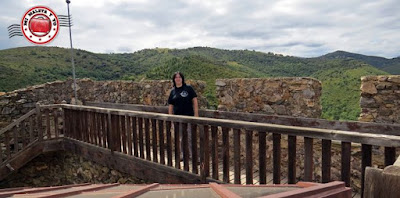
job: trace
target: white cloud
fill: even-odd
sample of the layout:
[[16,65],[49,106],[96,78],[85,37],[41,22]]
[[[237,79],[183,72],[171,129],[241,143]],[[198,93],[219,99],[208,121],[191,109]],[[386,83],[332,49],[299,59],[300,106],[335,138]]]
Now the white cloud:
[[[310,0],[287,0],[275,1],[253,0],[249,1],[227,0],[177,0],[171,1],[151,0],[118,0],[114,1],[100,0],[81,1],[71,0],[71,10],[74,22],[73,31],[73,41],[75,47],[95,52],[130,52],[147,48],[161,47],[166,48],[184,48],[198,46],[205,46],[229,49],[253,49],[259,51],[281,53],[289,55],[308,57],[322,55],[338,49],[352,52],[389,57],[399,56],[400,40],[400,24],[399,3],[394,0],[383,0],[379,1],[365,0],[339,0],[334,2],[330,1]],[[37,1],[21,1],[24,3],[9,0],[0,2],[0,6],[8,10],[1,15],[0,49],[28,45],[22,38],[7,39],[6,27],[12,23],[19,23],[19,17],[31,6],[36,5]],[[40,4],[49,6],[59,14],[67,14],[65,1],[41,0]],[[58,38],[49,45],[69,47],[68,30],[63,27]]]

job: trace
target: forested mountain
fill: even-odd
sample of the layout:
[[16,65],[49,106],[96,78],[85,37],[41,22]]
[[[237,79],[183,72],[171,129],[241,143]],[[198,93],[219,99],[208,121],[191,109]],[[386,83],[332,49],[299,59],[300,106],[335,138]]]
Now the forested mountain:
[[[323,107],[323,118],[354,120],[358,117],[360,111],[359,104],[359,97],[360,77],[366,75],[379,75],[388,73],[381,70],[353,57],[346,57],[330,55],[314,58],[303,58],[245,50],[225,50],[206,47],[196,47],[187,49],[145,49],[134,53],[104,54],[93,53],[82,50],[74,51],[77,78],[88,77],[97,80],[110,80],[121,79],[138,81],[144,79],[169,79],[176,70],[184,73],[187,79],[203,80],[207,82],[206,96],[210,102],[209,108],[215,108],[216,104],[215,89],[214,81],[218,78],[290,77],[313,77],[322,81],[323,85],[322,103]],[[57,80],[62,80],[72,76],[71,71],[70,53],[68,49],[53,47],[26,47],[3,50],[0,51],[0,91],[9,91],[31,85]]]
[[371,65],[379,69],[387,72],[393,74],[400,74],[400,56],[395,58],[389,59],[381,57],[375,56],[368,56],[360,54],[353,53],[342,51],[334,51],[336,52],[329,53],[325,55],[320,57],[320,58],[327,59],[353,59],[361,61]]

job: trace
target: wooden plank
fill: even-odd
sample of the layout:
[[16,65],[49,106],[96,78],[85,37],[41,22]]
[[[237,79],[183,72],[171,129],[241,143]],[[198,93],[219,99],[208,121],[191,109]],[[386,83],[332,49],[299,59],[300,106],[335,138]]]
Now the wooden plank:
[[393,165],[396,160],[396,148],[392,147],[385,147],[385,166]]
[[276,184],[280,184],[281,178],[281,134],[273,133],[273,183]]
[[145,123],[145,135],[146,147],[145,145],[146,149],[146,159],[150,161],[151,161],[151,153],[150,136],[150,123],[149,119],[144,119]]
[[350,185],[350,180],[351,168],[350,164],[351,156],[351,142],[342,142],[341,145],[341,180],[345,182],[346,186],[349,187]]
[[119,115],[115,117],[117,119],[115,120],[116,130],[114,134],[113,133],[114,137],[113,139],[115,140],[116,151],[121,152],[121,132],[122,134],[121,129],[122,131],[121,121],[123,117]]
[[103,134],[102,119],[102,115],[101,113],[97,113],[96,117],[97,133],[98,145],[101,147],[103,147],[103,141],[102,143]]
[[229,120],[209,118],[189,116],[171,115],[147,112],[139,112],[123,110],[104,109],[96,107],[66,105],[62,105],[63,107],[73,109],[85,109],[89,111],[101,112],[112,111],[113,113],[121,115],[138,116],[151,119],[158,119],[168,121],[182,122],[206,125],[215,125],[230,128],[242,128],[247,130],[264,131],[274,131],[274,133],[279,133],[294,136],[301,136],[319,139],[325,139],[359,143],[391,147],[396,147],[400,146],[400,136],[394,135],[386,135],[355,132],[356,131],[343,131],[323,129],[315,128],[290,126],[262,123],[234,120]]
[[128,116],[127,119],[127,135],[128,151],[128,155],[133,155],[132,148],[132,128],[131,123],[132,125],[131,119],[132,118]]
[[174,122],[174,137],[175,155],[175,168],[180,169],[180,162],[181,156],[180,158],[181,153],[180,148],[180,131],[182,131],[182,125],[180,123]]
[[107,188],[114,187],[120,185],[117,183],[113,184],[105,184],[97,185],[93,187],[83,188],[84,189],[79,189],[68,191],[60,191],[53,194],[50,193],[46,195],[39,197],[42,198],[55,198],[71,196],[80,194],[84,192],[88,192],[97,191]]
[[61,112],[62,126],[62,130],[59,132],[65,136],[67,128],[67,125],[65,124],[66,120],[65,110],[63,109],[61,109],[61,110],[60,114]]
[[126,132],[127,134],[126,125],[126,117],[128,116],[124,116],[120,117],[121,119],[121,132],[122,144],[122,148],[123,146],[122,150],[124,154],[127,154],[127,136]]
[[151,120],[152,130],[152,141],[153,157],[153,162],[159,163],[158,162],[158,151],[157,147],[158,149],[157,133],[157,128],[156,130],[157,124],[155,119],[153,119]]
[[194,174],[198,174],[198,165],[197,167],[198,161],[198,149],[197,141],[198,137],[197,132],[197,125],[193,124],[190,124],[192,136],[192,149],[192,171]]
[[92,144],[94,144],[94,127],[93,122],[94,118],[93,120],[94,114],[96,112],[87,112],[87,123],[86,127],[88,131],[88,142]]
[[363,197],[364,187],[365,173],[365,169],[368,165],[370,167],[372,164],[372,147],[373,146],[369,145],[362,144],[362,158],[361,177],[361,197]]
[[132,134],[133,138],[133,155],[136,157],[140,156],[138,154],[138,130],[139,126],[137,124],[137,119],[136,117],[132,117],[132,122],[133,136]]
[[157,120],[158,124],[159,143],[160,149],[160,164],[165,164],[165,146],[164,141],[165,143],[164,130],[164,121],[160,120]]
[[266,132],[260,132],[258,133],[259,149],[259,183],[262,184],[266,184]]
[[181,123],[182,127],[182,147],[183,155],[184,169],[185,171],[189,171],[189,156],[190,158],[189,151],[188,134],[188,129],[187,131],[188,126],[187,123]]
[[27,135],[29,135],[26,131],[26,122],[24,121],[25,122],[21,122],[20,125],[20,133],[22,140],[22,151],[28,144],[28,140]]
[[322,140],[322,168],[321,166],[322,172],[322,183],[327,183],[331,181],[331,142],[333,141],[329,140]]
[[140,154],[140,158],[144,159],[145,158],[144,153],[144,143],[143,126],[143,118],[139,117],[138,120],[138,124],[139,140],[139,146]]
[[304,149],[305,153],[304,160],[304,181],[312,181],[313,177],[313,140],[314,139],[305,137],[304,140]]
[[237,184],[241,184],[241,167],[240,160],[241,162],[240,145],[240,129],[236,129],[236,127],[233,131],[234,139],[233,137],[234,149],[234,183]]
[[57,139],[59,136],[59,132],[60,134],[59,127],[59,116],[58,109],[54,109],[53,114],[54,120],[55,136]]
[[231,129],[223,127],[222,130],[222,138],[223,148],[222,155],[223,153],[222,159],[223,157],[223,181],[227,183],[229,183],[230,180],[229,175],[229,150],[230,146],[229,142],[229,130]]
[[213,179],[219,180],[218,162],[219,164],[218,153],[218,127],[216,126],[211,126],[211,134],[212,138],[211,143],[211,157],[212,171],[212,175]]
[[47,139],[51,139],[51,135],[50,120],[50,113],[49,109],[45,109],[45,115],[46,123]]
[[246,139],[245,137],[246,145],[246,184],[253,184],[253,150],[252,146],[253,142],[252,143],[253,137],[253,131],[247,130],[246,133]]
[[205,170],[204,169],[205,160],[204,156],[205,151],[204,144],[204,127],[203,125],[199,125],[199,134],[200,142],[199,140],[200,146],[200,172],[201,180],[204,184],[206,180]]
[[71,137],[70,130],[69,131],[71,123],[70,122],[71,120],[69,118],[69,110],[65,109],[62,109],[62,115],[63,131],[64,137]]
[[100,118],[100,113],[95,113],[94,116],[94,121],[93,119],[94,124],[95,138],[95,143],[96,145],[101,147],[101,126],[99,116]]
[[167,141],[166,139],[167,153],[167,160],[168,166],[172,166],[172,146],[171,129],[171,123],[172,122],[168,121],[166,123],[166,133]]
[[295,184],[296,182],[296,136],[288,136],[288,184]]

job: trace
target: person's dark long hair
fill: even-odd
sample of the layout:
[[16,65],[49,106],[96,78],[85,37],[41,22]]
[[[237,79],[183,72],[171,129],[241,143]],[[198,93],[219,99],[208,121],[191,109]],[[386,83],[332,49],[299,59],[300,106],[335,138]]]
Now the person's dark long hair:
[[175,78],[178,73],[181,77],[182,79],[182,86],[183,86],[187,85],[185,84],[185,80],[184,76],[181,72],[177,71],[179,72],[175,72],[172,77],[173,85],[175,89],[176,87],[176,85]]

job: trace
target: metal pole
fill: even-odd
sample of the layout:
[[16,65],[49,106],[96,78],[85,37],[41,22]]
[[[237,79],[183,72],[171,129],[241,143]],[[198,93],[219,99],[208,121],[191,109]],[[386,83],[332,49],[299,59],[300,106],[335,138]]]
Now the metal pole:
[[71,59],[72,65],[73,81],[73,85],[75,101],[75,105],[77,105],[77,99],[78,101],[77,94],[76,85],[75,68],[74,61],[73,50],[72,39],[71,28],[70,11],[69,7],[70,1],[71,0],[66,0],[68,11],[68,17],[69,25],[68,23],[69,28],[70,44]]

